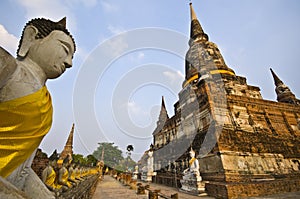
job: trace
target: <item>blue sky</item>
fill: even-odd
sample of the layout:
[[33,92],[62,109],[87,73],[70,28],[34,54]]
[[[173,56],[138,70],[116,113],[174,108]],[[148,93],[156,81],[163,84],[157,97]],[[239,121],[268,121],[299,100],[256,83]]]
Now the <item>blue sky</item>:
[[[73,122],[75,122],[74,153],[88,154],[93,152],[99,142],[107,141],[116,143],[123,151],[128,144],[133,144],[135,148],[134,158],[137,160],[143,151],[147,149],[152,141],[151,136],[157,118],[162,95],[164,95],[169,115],[173,115],[173,105],[178,98],[184,74],[184,61],[182,57],[156,46],[152,47],[139,43],[141,48],[130,51],[125,51],[131,46],[126,39],[126,33],[135,35],[137,41],[145,39],[151,40],[155,36],[144,28],[154,27],[162,32],[161,45],[170,40],[168,34],[182,38],[172,42],[186,52],[188,48],[188,40],[190,25],[189,1],[169,0],[160,1],[132,0],[125,1],[117,0],[54,0],[50,1],[40,0],[6,0],[0,2],[0,45],[9,51],[14,56],[23,27],[30,18],[43,17],[57,21],[63,17],[67,16],[67,26],[75,39],[77,47],[73,62],[73,67],[58,79],[48,81],[47,85],[52,95],[54,110],[54,121],[51,130],[41,144],[41,148],[49,154],[55,149],[62,150]],[[227,64],[231,68],[239,75],[247,78],[248,84],[260,87],[264,98],[270,100],[276,100],[273,81],[269,70],[270,66],[299,98],[300,92],[299,64],[298,59],[300,55],[300,2],[296,0],[194,0],[193,6],[205,32],[209,35],[211,41],[218,45]],[[103,66],[103,59],[112,56],[112,62],[108,65]],[[95,69],[88,64],[93,58],[97,64]],[[92,100],[85,100],[86,91],[91,93]],[[90,74],[82,75],[85,69],[89,70]],[[103,73],[95,71],[105,69]],[[88,107],[94,108],[87,112]],[[92,75],[96,77],[95,82]]]

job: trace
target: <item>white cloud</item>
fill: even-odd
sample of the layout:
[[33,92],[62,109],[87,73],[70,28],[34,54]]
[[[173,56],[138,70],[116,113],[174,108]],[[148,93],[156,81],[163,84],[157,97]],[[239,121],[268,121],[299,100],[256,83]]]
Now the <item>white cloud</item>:
[[180,72],[182,71],[176,70],[178,71],[167,71],[163,72],[163,75],[167,78],[168,78],[171,83],[182,82],[184,78],[184,75]]
[[105,1],[101,1],[101,4],[104,10],[104,11],[109,12],[115,12],[119,10],[119,8],[115,5],[112,4]]
[[130,53],[129,60],[134,63],[138,63],[144,59],[145,55],[143,52],[140,52],[131,54]]
[[143,52],[139,52],[137,58],[139,59],[137,60],[141,60],[144,59],[145,55]]
[[128,111],[129,113],[133,113],[135,115],[139,115],[144,112],[142,111],[141,107],[137,106],[139,105],[133,101],[131,101],[127,103]]
[[119,56],[124,52],[126,51],[124,50],[128,48],[128,45],[124,37],[118,36],[117,38],[108,40],[107,43],[108,41],[109,48],[107,53],[116,58],[117,57]]
[[19,4],[25,8],[26,10],[26,17],[29,19],[37,17],[42,17],[56,19],[58,20],[64,16],[65,16],[71,13],[70,12],[68,8],[59,0],[50,0],[52,1],[46,0],[19,0]]
[[125,31],[122,27],[117,27],[110,25],[109,24],[108,29],[112,34],[119,34]]
[[0,38],[1,38],[0,42],[0,46],[7,50],[9,52],[13,55],[15,55],[17,49],[18,43],[18,38],[13,35],[9,33],[8,32],[3,25],[0,24]]
[[85,61],[88,57],[89,56],[89,52],[88,52],[84,49],[80,47],[77,46],[75,54],[75,56],[79,56],[78,57],[81,62]]
[[[93,7],[97,4],[97,0],[77,0],[82,3],[84,3],[82,4],[86,7]],[[75,0],[70,1],[73,3],[74,1]]]
[[[18,0],[18,3],[25,8],[26,12],[25,17],[29,20],[35,18],[41,17],[55,21],[58,21],[64,17],[67,17],[67,27],[71,33],[71,34],[75,32],[77,28],[76,27],[76,22],[75,17],[72,12],[70,8],[74,5],[66,1],[56,0],[50,0],[52,1],[46,0]],[[90,6],[94,0],[90,0]]]

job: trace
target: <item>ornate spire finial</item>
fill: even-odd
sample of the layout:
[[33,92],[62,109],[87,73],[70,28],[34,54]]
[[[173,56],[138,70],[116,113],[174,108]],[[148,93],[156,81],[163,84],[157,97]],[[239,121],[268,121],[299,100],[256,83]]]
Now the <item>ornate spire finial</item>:
[[275,90],[277,95],[277,101],[280,102],[288,103],[293,104],[300,104],[300,99],[299,101],[291,91],[288,86],[285,85],[279,78],[271,68],[270,69],[276,86]]
[[165,110],[166,108],[165,107],[164,96],[162,96],[162,101],[161,105]]
[[169,117],[165,106],[164,97],[162,96],[161,108],[159,116],[158,125],[160,124],[164,124]]
[[276,86],[278,86],[282,84],[283,84],[283,83],[275,73],[272,69],[271,67],[270,70],[271,72]]
[[192,2],[190,2],[189,5],[190,5],[191,17],[191,22],[193,20],[197,20],[197,17],[192,5]]
[[197,18],[196,14],[194,10],[191,1],[189,5],[190,5],[191,21],[191,31],[190,36],[191,40],[201,40],[208,41],[208,35],[205,33],[204,32],[198,19]]

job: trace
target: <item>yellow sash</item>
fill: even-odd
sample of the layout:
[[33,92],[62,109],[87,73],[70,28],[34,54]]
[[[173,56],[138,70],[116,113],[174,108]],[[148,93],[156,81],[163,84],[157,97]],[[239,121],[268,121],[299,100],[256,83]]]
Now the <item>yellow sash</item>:
[[65,171],[62,176],[62,181],[67,184],[68,187],[71,187],[71,183],[68,181],[69,175],[69,173],[67,169],[65,167]]
[[60,189],[61,187],[61,185],[58,185],[56,182],[56,176],[57,176],[53,168],[52,167],[51,174],[48,176],[47,177],[45,184],[46,184],[51,187],[55,189]]
[[196,159],[194,156],[189,162],[189,165],[192,165]]
[[0,176],[5,177],[9,175],[30,156],[39,145],[43,138],[49,132],[52,122],[52,116],[53,112],[50,93],[47,90],[46,85],[38,91],[32,94],[12,100],[0,103]]

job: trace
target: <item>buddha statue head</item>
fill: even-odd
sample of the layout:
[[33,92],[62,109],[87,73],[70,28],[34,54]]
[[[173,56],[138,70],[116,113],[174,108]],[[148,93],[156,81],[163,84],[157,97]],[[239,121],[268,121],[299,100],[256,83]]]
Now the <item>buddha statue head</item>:
[[51,79],[59,77],[66,69],[72,67],[72,60],[76,47],[74,39],[66,28],[66,17],[57,22],[42,18],[37,18],[29,21],[24,27],[17,52],[17,58],[19,61],[30,60],[30,64],[34,63],[40,67],[45,73],[47,79]]
[[58,159],[58,157],[57,150],[55,150],[51,155],[49,158],[49,165],[53,167],[55,166]]
[[191,158],[194,158],[195,156],[195,152],[192,148],[192,146],[189,152]]

